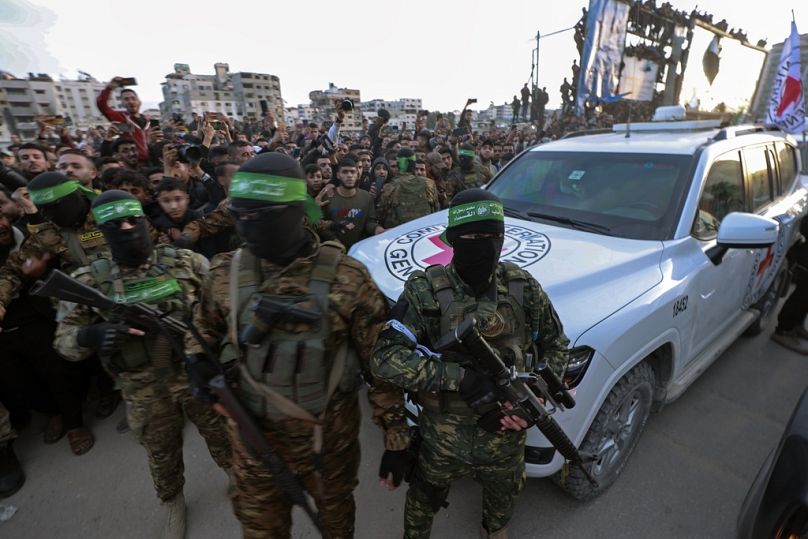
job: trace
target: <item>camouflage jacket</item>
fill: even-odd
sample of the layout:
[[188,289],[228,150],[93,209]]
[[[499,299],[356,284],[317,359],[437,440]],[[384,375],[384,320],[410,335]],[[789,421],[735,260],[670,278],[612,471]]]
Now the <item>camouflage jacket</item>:
[[[362,264],[350,257],[344,256],[338,265],[335,279],[329,292],[329,310],[331,333],[325,344],[331,358],[341,344],[349,340],[358,354],[365,377],[370,383],[368,398],[372,408],[373,421],[385,431],[385,448],[393,450],[405,449],[409,443],[408,428],[406,424],[403,391],[387,383],[370,379],[368,363],[371,350],[381,327],[385,322],[388,310],[386,301]],[[218,350],[229,332],[231,300],[229,290],[233,252],[219,254],[212,260],[210,272],[204,282],[200,303],[195,306],[193,321],[203,337],[213,349]],[[312,253],[300,257],[284,268],[261,260],[261,270],[266,279],[261,287],[264,293],[282,295],[299,295],[308,291],[309,277],[319,249],[319,242],[314,233],[310,232],[314,247]],[[201,348],[193,339],[186,336],[186,351],[190,354],[203,352]],[[295,331],[294,322],[280,326],[283,331]]]
[[33,257],[41,257],[47,253],[50,257],[50,265],[69,273],[86,264],[93,258],[99,255],[109,255],[109,250],[106,240],[96,226],[92,213],[88,212],[84,225],[75,230],[63,229],[49,222],[37,225],[29,225],[30,236],[25,240],[20,249],[10,255],[0,271],[0,305],[7,306],[28,278],[23,271],[24,262]]
[[[61,301],[59,309],[59,322],[54,341],[54,347],[59,354],[71,361],[79,361],[89,357],[94,353],[91,349],[80,347],[77,342],[78,330],[106,319],[105,314],[87,306]],[[172,314],[176,319],[190,314],[190,306],[198,301],[203,279],[207,273],[209,264],[204,256],[186,249],[176,249],[176,257],[172,268],[168,273],[175,278],[182,289],[182,304],[187,312]],[[156,249],[150,260],[137,268],[129,268],[121,266],[121,280],[125,282],[146,277],[149,270],[156,262]],[[89,265],[73,271],[72,277],[94,288],[99,288]]]
[[[408,391],[459,391],[461,373],[459,363],[442,362],[438,357],[429,357],[416,349],[416,345],[423,345],[430,349],[442,338],[440,309],[425,305],[424,298],[435,297],[432,287],[423,271],[416,271],[409,278],[397,304],[392,311],[396,318],[411,334],[413,340],[402,331],[389,327],[383,331],[377,341],[371,357],[371,371],[376,378],[386,380]],[[523,270],[514,270],[522,273],[527,282],[524,291],[525,322],[530,328],[530,333],[538,347],[541,358],[559,377],[563,374],[568,358],[568,339],[548,297],[536,280]],[[446,270],[456,296],[468,296],[470,293],[450,263]],[[500,297],[508,294],[504,264],[500,263],[497,269],[497,292]]]
[[225,208],[219,207],[204,216],[189,223],[182,229],[182,235],[188,239],[191,243],[195,243],[200,239],[211,236],[223,231],[233,230],[234,224],[232,217]]
[[440,205],[436,186],[434,181],[428,178],[408,174],[403,176],[398,176],[384,186],[377,208],[377,218],[382,227],[391,228],[440,210]]

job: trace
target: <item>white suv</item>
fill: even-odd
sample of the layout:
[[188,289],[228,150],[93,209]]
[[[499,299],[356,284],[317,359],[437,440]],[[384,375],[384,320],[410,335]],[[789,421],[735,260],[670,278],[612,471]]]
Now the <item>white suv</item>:
[[[536,428],[529,431],[525,464],[529,477],[551,476],[572,495],[583,500],[596,495],[615,481],[636,444],[650,412],[677,398],[740,334],[761,332],[787,285],[785,254],[799,237],[798,229],[808,201],[794,141],[785,135],[752,126],[719,128],[717,122],[679,121],[615,126],[611,133],[568,138],[526,150],[506,167],[486,186],[503,201],[506,209],[506,240],[501,258],[529,270],[545,289],[558,312],[571,343],[570,359],[565,378],[574,391],[577,405],[554,416],[579,449],[597,455],[591,471],[601,485],[595,490],[576,468],[562,469],[565,461]],[[354,245],[350,254],[365,263],[389,300],[395,301],[413,270],[450,262],[452,249],[439,239],[448,219],[445,210],[416,220]]]

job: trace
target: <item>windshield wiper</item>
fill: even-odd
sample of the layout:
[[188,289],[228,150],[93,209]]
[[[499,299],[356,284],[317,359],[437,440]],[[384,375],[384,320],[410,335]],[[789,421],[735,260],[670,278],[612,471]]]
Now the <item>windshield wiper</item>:
[[517,218],[528,221],[532,220],[529,215],[525,213],[515,209],[507,207],[503,207],[503,213],[508,216]]
[[529,217],[535,218],[566,224],[580,230],[584,230],[599,233],[610,236],[613,235],[610,228],[606,226],[594,223],[574,219],[567,217],[541,213],[539,212],[526,212]]

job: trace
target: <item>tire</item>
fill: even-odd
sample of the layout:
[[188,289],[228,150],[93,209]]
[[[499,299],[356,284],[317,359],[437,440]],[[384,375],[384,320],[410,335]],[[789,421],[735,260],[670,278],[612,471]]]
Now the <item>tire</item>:
[[776,312],[776,308],[784,287],[789,275],[788,268],[784,265],[778,272],[775,278],[765,293],[753,307],[760,310],[760,314],[756,319],[743,333],[744,336],[752,337],[761,334],[768,326]]
[[650,365],[643,362],[636,366],[617,382],[605,400],[587,433],[580,447],[581,452],[599,456],[595,461],[585,464],[599,484],[597,488],[592,486],[578,467],[567,466],[552,477],[553,481],[574,498],[581,500],[591,499],[599,495],[614,483],[624,467],[636,445],[650,413],[655,380],[654,371]]

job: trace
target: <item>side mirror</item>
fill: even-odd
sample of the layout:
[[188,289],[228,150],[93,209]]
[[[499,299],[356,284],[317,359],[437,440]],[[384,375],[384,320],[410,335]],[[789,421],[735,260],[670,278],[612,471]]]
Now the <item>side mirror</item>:
[[733,212],[724,217],[719,229],[717,237],[717,245],[709,250],[706,254],[715,265],[719,265],[729,248],[755,249],[768,247],[776,242],[779,231],[779,223],[772,219],[753,214],[740,212]]

